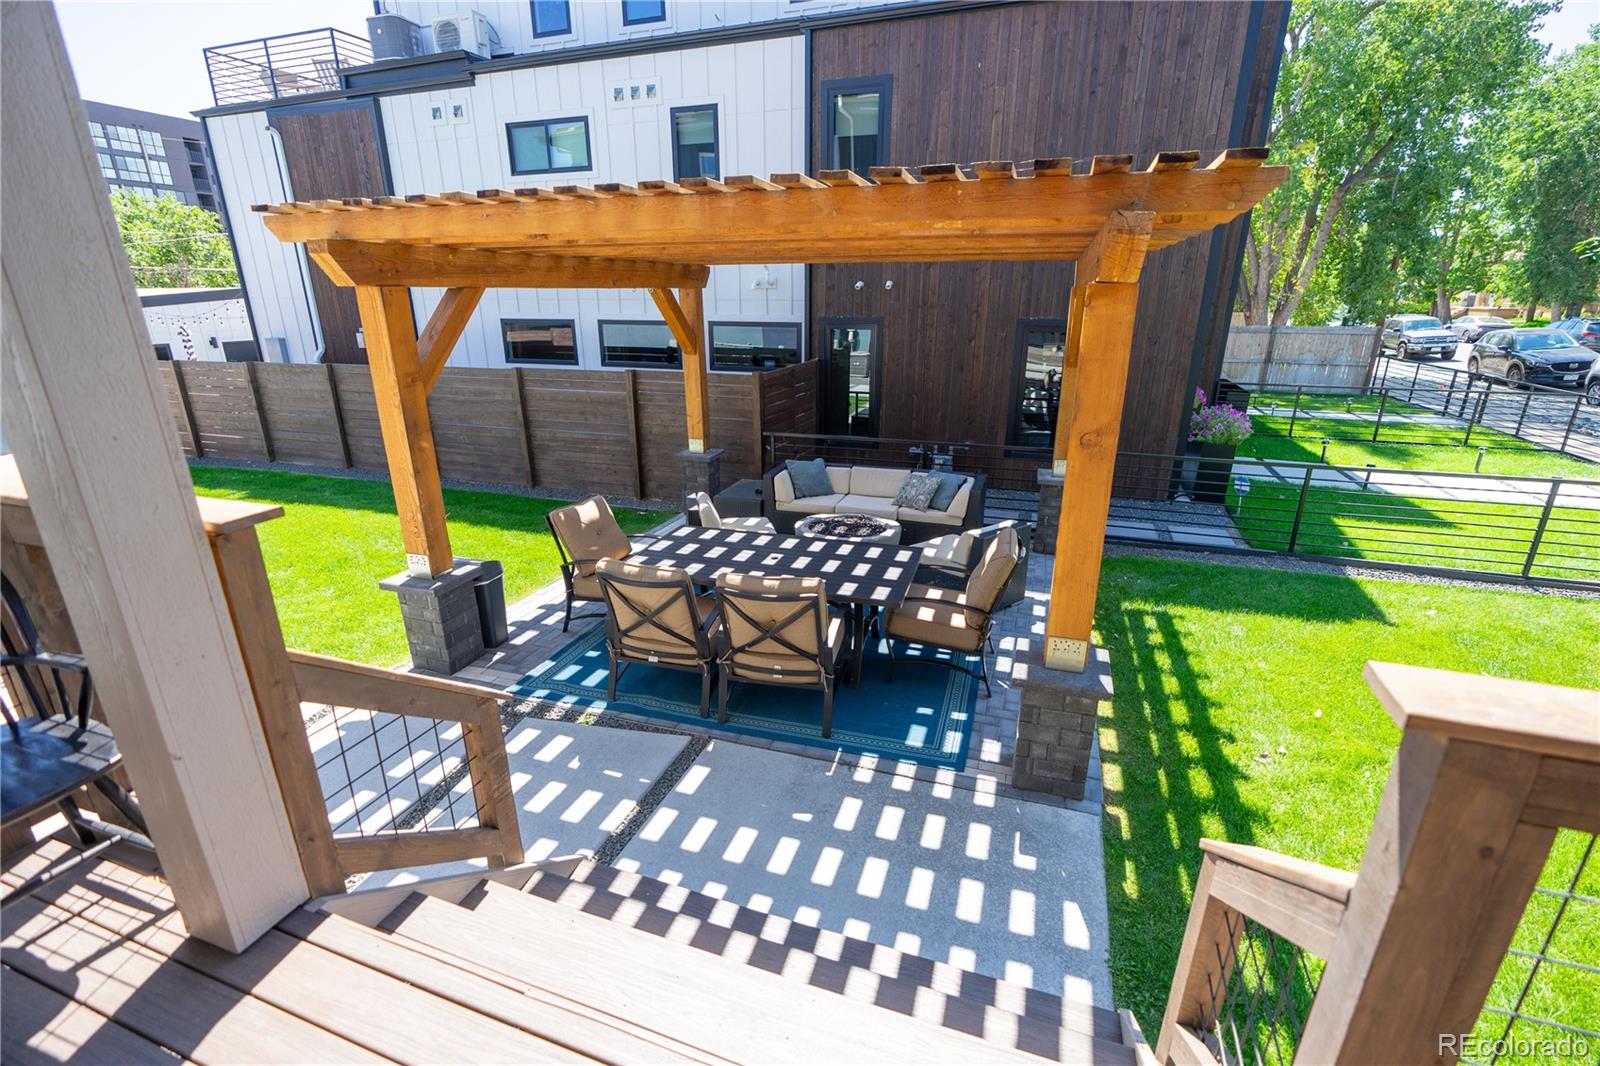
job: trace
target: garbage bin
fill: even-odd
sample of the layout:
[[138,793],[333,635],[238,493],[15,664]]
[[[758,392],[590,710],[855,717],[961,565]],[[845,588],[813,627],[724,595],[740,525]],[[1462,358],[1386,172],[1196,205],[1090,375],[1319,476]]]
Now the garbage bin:
[[474,580],[474,588],[484,646],[488,649],[504,644],[508,637],[502,563],[486,559],[479,566],[477,575]]

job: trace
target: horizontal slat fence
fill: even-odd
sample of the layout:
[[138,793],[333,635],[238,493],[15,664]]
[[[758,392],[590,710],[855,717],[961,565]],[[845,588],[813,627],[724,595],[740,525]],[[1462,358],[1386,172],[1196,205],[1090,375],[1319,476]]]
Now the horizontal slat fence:
[[[448,479],[675,501],[683,490],[681,453],[687,444],[682,375],[666,371],[602,371],[550,368],[480,369],[445,369],[428,399],[441,475]],[[369,372],[365,365],[326,365],[164,362],[157,367],[169,392],[172,415],[185,455],[386,471],[387,464]],[[777,416],[784,426],[814,423],[816,373],[811,364],[747,375],[712,375],[710,446],[723,449],[722,481],[759,476],[764,418]]]

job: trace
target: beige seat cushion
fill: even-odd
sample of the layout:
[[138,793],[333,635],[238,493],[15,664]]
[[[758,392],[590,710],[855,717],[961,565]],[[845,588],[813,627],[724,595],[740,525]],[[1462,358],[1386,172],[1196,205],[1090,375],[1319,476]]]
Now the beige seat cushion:
[[780,500],[775,502],[776,509],[783,512],[803,514],[825,514],[834,513],[840,500],[845,498],[841,493],[832,495],[809,497],[784,501]]
[[[841,649],[844,632],[840,618],[827,612],[825,584],[816,577],[766,577],[728,572],[718,577],[717,586],[723,601],[723,626],[727,643],[723,661],[735,677],[799,684],[817,684],[819,670],[829,672]],[[796,616],[776,632],[801,651],[797,653],[771,637],[761,637],[765,628]],[[803,604],[796,600],[811,600],[811,611],[796,615]],[[820,646],[817,631],[819,618],[825,628]],[[784,597],[769,600],[762,596]]]
[[583,567],[604,558],[623,559],[631,553],[630,541],[617,522],[609,505],[603,497],[593,496],[578,503],[550,511],[549,520],[569,558],[579,564],[579,572],[585,576],[592,574],[592,567]]
[[[966,478],[962,486],[958,490],[950,505],[944,513],[958,518],[966,513],[974,482],[971,478]],[[929,515],[938,515],[942,512],[930,511]]]
[[922,550],[922,563],[937,566],[965,569],[971,562],[976,540],[975,536],[969,532],[947,534],[921,542],[914,546]]
[[853,495],[883,498],[891,502],[896,498],[910,471],[903,469],[893,469],[869,466],[855,466],[850,469],[850,478],[848,492]]
[[852,491],[851,485],[852,479],[852,468],[848,466],[842,466],[828,465],[826,468],[831,486],[836,493],[847,494]]
[[697,491],[688,495],[687,499],[688,509],[693,511],[699,524],[705,528],[721,528],[723,521],[713,502],[708,494],[703,491]]
[[792,479],[786,469],[774,475],[773,482],[773,497],[776,504],[783,504],[795,500]]
[[580,571],[572,577],[572,591],[575,599],[585,599],[598,601],[602,599],[602,594],[598,578],[593,572],[593,564],[587,564],[591,572],[586,575]]
[[[730,672],[735,678],[781,684],[817,685],[817,661],[789,654],[776,655],[748,651],[739,655],[736,661],[729,664]],[[836,663],[841,659],[847,633],[845,620],[836,615],[831,615],[826,636],[830,652],[830,661]]]
[[771,520],[762,517],[721,516],[720,520],[722,529],[771,534],[776,532]]
[[[783,470],[774,475],[773,488],[773,497],[775,502],[780,505],[792,502],[796,502],[792,480],[787,470]],[[851,491],[850,486],[851,468],[847,466],[830,466],[825,468],[835,494],[843,495]],[[820,496],[807,498],[813,500],[825,498]]]
[[[887,498],[872,496],[859,495],[852,493],[841,498],[834,510],[837,514],[856,513],[897,520],[902,510],[896,507],[893,496]],[[906,513],[922,514],[924,512],[911,512]]]
[[982,642],[982,629],[959,603],[933,602],[913,602],[908,598],[907,602],[888,613],[885,627],[887,634],[896,639],[970,652],[978,650]]
[[1005,528],[998,531],[989,544],[982,558],[969,577],[965,591],[967,602],[983,612],[992,611],[1018,562],[1020,554],[1020,542],[1015,528]]
[[902,520],[908,520],[931,525],[960,528],[963,515],[961,511],[955,511],[945,512],[936,510],[918,511],[908,508],[900,508],[900,515]]
[[605,601],[620,630],[637,624],[652,611],[665,606],[652,620],[622,636],[622,651],[643,658],[658,653],[664,658],[695,661],[695,634],[715,609],[715,601],[707,597],[696,596],[685,572],[676,568],[656,567],[609,559],[598,562],[595,581],[603,574],[612,583]]

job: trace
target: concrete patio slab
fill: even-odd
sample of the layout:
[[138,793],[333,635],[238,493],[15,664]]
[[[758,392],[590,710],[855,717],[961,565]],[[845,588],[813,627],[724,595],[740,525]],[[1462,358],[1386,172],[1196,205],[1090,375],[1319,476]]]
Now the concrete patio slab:
[[[628,818],[645,795],[690,742],[685,736],[645,731],[595,728],[538,718],[525,718],[511,727],[505,740],[522,839],[528,861],[598,849]],[[483,859],[376,873],[361,883],[365,889],[484,867]],[[463,778],[453,789],[456,815],[471,813],[470,782]],[[435,809],[432,825],[450,813],[444,806]]]
[[1111,1006],[1106,901],[1099,819],[1074,810],[1022,801],[983,787],[975,791],[898,774],[854,768],[713,740],[622,853],[615,865],[746,906],[1101,1006]]

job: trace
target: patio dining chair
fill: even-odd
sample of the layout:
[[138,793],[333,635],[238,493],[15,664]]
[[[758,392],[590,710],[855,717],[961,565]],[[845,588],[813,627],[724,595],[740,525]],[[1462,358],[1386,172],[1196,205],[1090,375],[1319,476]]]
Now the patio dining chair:
[[547,515],[547,522],[558,550],[565,593],[565,613],[562,631],[567,632],[573,617],[573,605],[578,602],[603,603],[603,595],[595,572],[596,566],[602,559],[624,559],[632,553],[632,543],[618,523],[607,501],[598,494],[577,503],[552,510]]
[[974,568],[981,560],[989,544],[1002,529],[1013,529],[1017,533],[1019,548],[1017,563],[998,603],[998,610],[1020,601],[1025,596],[1031,526],[1017,520],[1003,520],[970,530],[947,534],[911,545],[922,552],[917,579],[923,583],[946,588],[963,589]]
[[730,685],[734,681],[749,681],[763,684],[820,688],[823,694],[822,738],[830,737],[836,669],[842,658],[848,628],[842,615],[829,610],[824,582],[818,577],[766,577],[725,572],[717,578],[717,592],[722,611],[725,645],[720,657],[719,722],[726,724]]
[[[1022,548],[1015,528],[999,529],[961,591],[913,583],[902,604],[887,611],[882,622],[882,632],[889,645],[889,679],[892,683],[895,662],[929,663],[961,671],[983,681],[986,694],[992,694],[985,649],[1006,588],[1019,563]],[[921,658],[895,658],[894,647],[896,640],[962,653],[977,654],[981,661],[981,673],[976,673],[955,661]]]
[[686,572],[679,569],[649,566],[609,558],[598,561],[595,570],[605,602],[609,666],[608,701],[615,701],[618,678],[631,664],[640,663],[700,673],[701,680],[700,716],[709,717],[711,679],[716,670],[719,609],[714,600],[697,595]]
[[714,529],[737,530],[766,534],[775,534],[776,530],[771,520],[761,517],[722,516],[709,495],[703,491],[697,491],[687,495],[684,514],[687,525]]

